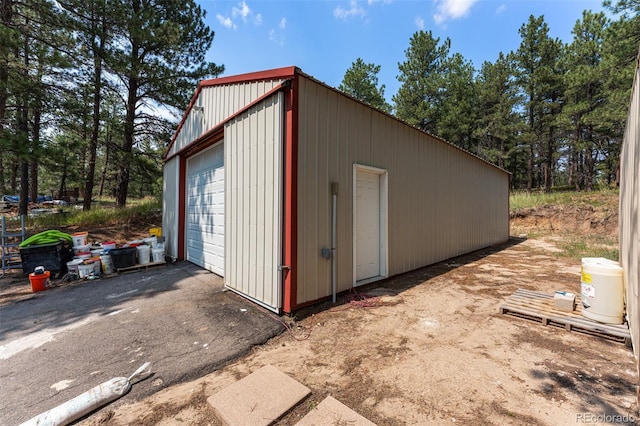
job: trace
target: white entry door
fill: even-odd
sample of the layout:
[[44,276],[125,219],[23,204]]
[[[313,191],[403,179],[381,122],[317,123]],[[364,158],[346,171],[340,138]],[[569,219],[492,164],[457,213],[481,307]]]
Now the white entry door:
[[355,246],[355,284],[359,285],[386,276],[386,172],[376,169],[355,167],[355,212],[354,216],[355,222],[354,240]]
[[225,211],[224,174],[224,143],[218,144],[192,157],[187,160],[187,192],[186,241],[186,259],[219,275],[224,276]]

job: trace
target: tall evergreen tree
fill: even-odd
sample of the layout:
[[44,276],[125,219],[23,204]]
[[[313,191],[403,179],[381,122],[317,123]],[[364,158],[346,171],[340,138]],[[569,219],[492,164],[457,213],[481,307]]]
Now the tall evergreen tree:
[[577,190],[592,190],[595,182],[595,168],[600,152],[599,147],[604,142],[597,130],[598,123],[601,119],[600,110],[603,104],[604,96],[604,82],[602,74],[602,48],[605,30],[609,24],[608,20],[604,14],[584,11],[581,20],[577,21],[572,32],[574,36],[572,43],[568,44],[566,57],[567,69],[564,81],[564,85],[566,89],[563,116],[569,125],[568,137],[570,141],[570,168],[573,184]]
[[205,55],[212,44],[214,33],[204,22],[205,12],[192,0],[127,0],[119,3],[114,15],[117,26],[114,39],[107,48],[106,61],[110,69],[118,78],[123,93],[125,114],[123,141],[120,152],[116,194],[116,205],[123,208],[126,204],[134,146],[138,143],[141,134],[157,135],[158,144],[167,129],[173,127],[171,122],[153,113],[155,108],[162,107],[184,109],[195,84],[201,79],[221,74],[223,67],[205,61]]
[[519,161],[516,141],[520,132],[519,117],[516,111],[516,106],[520,101],[514,79],[513,61],[501,51],[495,63],[484,62],[476,79],[477,89],[477,111],[482,112],[478,115],[475,136],[478,141],[478,154],[512,173],[512,185],[518,185],[523,182]]
[[384,95],[385,85],[379,85],[378,80],[378,74],[380,71],[380,66],[372,63],[365,63],[361,58],[357,58],[346,72],[341,83],[338,87],[338,89],[351,96],[385,112],[391,112],[391,107],[386,101]]
[[538,17],[530,16],[528,22],[522,25],[519,31],[522,41],[514,56],[517,69],[516,80],[523,95],[522,110],[527,127],[523,134],[523,141],[527,154],[527,180],[526,187],[529,191],[544,184],[549,189],[555,166],[554,152],[550,150],[556,137],[553,128],[554,115],[559,109],[560,91],[561,75],[559,68],[559,60],[562,52],[560,40],[549,38],[549,28],[542,16]]
[[477,152],[477,143],[474,137],[474,132],[478,115],[476,87],[474,77],[475,71],[471,62],[465,60],[461,54],[456,53],[445,60],[441,78],[442,86],[440,92],[440,110],[434,132],[439,136],[458,146],[473,152]]
[[398,76],[401,86],[396,94],[392,98],[395,105],[396,116],[408,123],[415,126],[422,130],[433,133],[437,133],[437,126],[442,114],[443,94],[441,89],[444,85],[443,81],[450,49],[450,39],[445,39],[441,44],[439,38],[434,38],[431,32],[419,31],[412,35],[409,48],[405,52],[406,60],[398,65],[400,73]]

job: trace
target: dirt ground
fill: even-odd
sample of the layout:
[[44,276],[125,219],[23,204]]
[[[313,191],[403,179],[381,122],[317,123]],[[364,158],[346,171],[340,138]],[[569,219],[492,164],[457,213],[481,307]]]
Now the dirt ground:
[[[562,235],[540,232],[552,222],[530,213],[512,219],[512,235],[537,234],[536,238],[514,238],[508,243],[427,267],[358,289],[358,293],[341,297],[337,306],[325,304],[282,321],[291,328],[244,357],[211,374],[194,381],[166,388],[141,401],[130,401],[126,396],[82,421],[80,425],[220,425],[205,400],[214,393],[265,365],[273,365],[311,389],[313,394],[279,421],[278,425],[293,425],[329,394],[378,425],[430,425],[453,424],[486,425],[561,425],[587,423],[596,424],[634,424],[638,416],[636,397],[637,374],[631,349],[624,344],[501,314],[498,306],[519,287],[552,294],[556,289],[580,293],[580,265],[578,260],[563,258],[555,244]],[[577,225],[585,219],[585,212],[577,211],[560,216],[577,223],[556,225],[575,232],[601,232],[615,236],[617,217],[588,226]],[[148,386],[143,382],[134,386]]]

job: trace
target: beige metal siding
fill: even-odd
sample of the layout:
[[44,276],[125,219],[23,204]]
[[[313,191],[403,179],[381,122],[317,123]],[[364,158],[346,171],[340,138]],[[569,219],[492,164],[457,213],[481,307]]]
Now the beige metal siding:
[[231,84],[206,87],[202,89],[193,106],[189,111],[170,151],[168,157],[186,146],[212,128],[222,123],[228,118],[275,87],[281,84],[283,80],[273,80]]
[[300,76],[299,104],[298,225],[298,273],[297,304],[331,295],[330,262],[320,256],[322,247],[331,247],[331,182],[339,182],[337,215],[338,239],[336,246],[338,292],[353,286],[353,165],[358,164],[386,170],[388,174],[388,274],[394,275],[507,240],[509,236],[508,213],[508,174],[454,147],[348,98],[310,79]]
[[231,121],[225,127],[225,203],[226,207],[225,226],[225,285],[238,292],[273,310],[281,308],[281,283],[279,270],[281,254],[282,167],[282,144],[283,96],[281,92],[266,99]]
[[179,172],[179,158],[176,157],[164,164],[163,173],[163,217],[162,228],[165,239],[165,254],[173,258],[177,258],[178,250],[178,234],[180,231],[178,228],[178,216]]
[[639,357],[640,335],[640,302],[638,284],[640,265],[640,259],[638,246],[640,242],[640,122],[640,70],[636,69],[629,113],[621,155],[621,171],[620,194],[619,222],[620,262],[624,270],[624,277],[626,301],[626,308],[636,361]]

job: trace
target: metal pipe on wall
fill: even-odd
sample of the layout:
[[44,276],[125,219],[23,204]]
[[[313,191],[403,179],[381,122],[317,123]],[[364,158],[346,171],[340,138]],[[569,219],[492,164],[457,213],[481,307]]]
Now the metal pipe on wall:
[[337,206],[338,182],[331,182],[332,202],[332,222],[331,251],[331,273],[332,295],[332,301],[335,305],[336,302],[337,284],[337,279],[336,256],[335,257],[337,234]]

